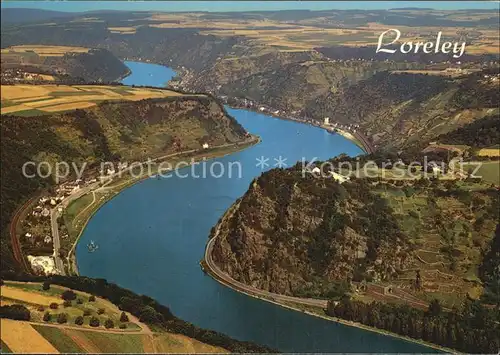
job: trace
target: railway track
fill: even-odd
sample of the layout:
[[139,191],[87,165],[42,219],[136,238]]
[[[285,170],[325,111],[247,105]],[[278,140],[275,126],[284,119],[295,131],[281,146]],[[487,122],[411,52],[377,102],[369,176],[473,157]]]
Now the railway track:
[[13,253],[15,259],[25,272],[31,273],[31,270],[25,257],[24,257],[16,231],[19,220],[22,214],[28,206],[30,206],[39,196],[31,198],[27,201],[20,207],[16,211],[14,215],[10,224],[9,230],[11,242]]

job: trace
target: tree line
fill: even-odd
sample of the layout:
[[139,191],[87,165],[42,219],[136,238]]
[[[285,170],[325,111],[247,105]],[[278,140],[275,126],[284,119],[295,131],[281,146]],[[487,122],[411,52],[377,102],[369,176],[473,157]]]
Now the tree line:
[[373,327],[416,339],[420,339],[428,342],[468,353],[497,353],[500,349],[500,309],[489,309],[478,301],[467,299],[460,308],[445,312],[437,300],[431,302],[427,311],[404,305],[376,302],[366,303],[345,297],[338,302],[331,300],[327,304],[326,314],[335,317],[364,324]]

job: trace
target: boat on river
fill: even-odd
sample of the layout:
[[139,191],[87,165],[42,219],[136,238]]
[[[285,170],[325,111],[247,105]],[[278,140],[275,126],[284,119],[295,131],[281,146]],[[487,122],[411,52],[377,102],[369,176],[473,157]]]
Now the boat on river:
[[87,245],[88,251],[91,252],[91,253],[96,251],[99,247],[92,239]]

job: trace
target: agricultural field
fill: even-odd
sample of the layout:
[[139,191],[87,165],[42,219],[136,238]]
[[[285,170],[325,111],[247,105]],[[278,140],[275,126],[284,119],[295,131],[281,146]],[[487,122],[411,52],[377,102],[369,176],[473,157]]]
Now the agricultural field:
[[[16,304],[22,304],[31,311],[31,321],[21,321],[1,318],[1,346],[2,352],[23,353],[35,352],[40,353],[226,353],[225,349],[205,344],[182,335],[163,332],[153,332],[145,325],[137,321],[129,314],[131,321],[126,323],[119,322],[120,312],[116,306],[105,300],[98,298],[93,302],[87,302],[89,295],[75,290],[78,299],[86,299],[81,305],[74,300],[69,308],[59,305],[58,309],[49,308],[48,304],[62,302],[60,295],[66,288],[52,284],[49,289],[43,291],[41,283],[6,282],[1,288],[1,306]],[[89,310],[93,316],[101,317],[102,323],[109,318],[114,320],[115,324],[127,324],[127,330],[115,328],[107,329],[102,326],[98,327],[79,326],[74,323],[74,317],[82,314],[82,309]],[[52,320],[57,317],[58,312],[63,312],[69,314],[68,323],[60,323],[53,321],[43,321],[40,317],[40,307],[44,307],[53,314]],[[104,309],[102,317],[96,313],[98,309]]]
[[1,50],[2,57],[6,54],[16,54],[31,53],[35,53],[39,56],[43,57],[56,56],[62,56],[68,53],[87,53],[90,49],[82,47],[64,46],[57,46],[35,45],[18,45],[16,46],[12,46]]
[[16,353],[29,353],[35,351],[39,353],[59,353],[59,351],[48,341],[29,324],[30,323],[1,318],[1,336],[2,344],[6,345],[11,352]]
[[93,106],[100,102],[108,100],[129,100],[134,101],[151,98],[159,98],[183,95],[180,93],[169,90],[141,88],[135,88],[124,86],[116,86],[78,85],[74,86],[62,85],[1,85],[1,114],[12,114],[28,116],[32,116],[56,112],[66,111],[85,108]]
[[499,157],[500,155],[500,148],[496,147],[497,148],[484,148],[479,150],[477,154],[479,156],[495,157]]
[[[56,324],[58,315],[62,313],[66,313],[68,317],[67,324],[75,326],[75,319],[79,316],[84,316],[84,324],[80,327],[90,327],[89,322],[92,316],[99,319],[99,328],[103,329],[104,322],[108,319],[112,320],[118,332],[118,325],[125,324],[126,328],[119,331],[136,331],[141,330],[142,325],[132,319],[127,322],[120,322],[121,311],[114,305],[108,301],[96,297],[95,301],[89,301],[90,294],[78,291],[74,291],[77,296],[75,300],[71,301],[71,305],[63,305],[63,300],[60,295],[67,289],[59,286],[53,285],[47,290],[43,290],[41,284],[37,283],[28,283],[6,282],[6,284],[1,286],[1,301],[2,305],[15,304],[21,304],[27,307],[31,312],[31,321],[43,323],[44,313],[49,312],[52,318],[47,322]],[[58,304],[57,308],[49,306],[54,303]]]
[[487,161],[477,162],[473,164],[464,163],[463,168],[467,170],[468,169],[476,169],[477,164],[481,164],[478,170],[475,174],[476,176],[480,176],[484,182],[492,184],[500,185],[500,161],[496,160],[492,161]]
[[108,27],[108,29],[111,33],[126,34],[132,34],[136,33],[136,28],[134,27]]
[[[357,47],[362,46],[375,46],[381,33],[392,27],[385,24],[383,18],[371,18],[372,14],[365,15],[360,14],[345,18],[345,14],[332,14],[331,18],[322,16],[284,22],[268,18],[234,18],[228,17],[214,18],[206,17],[201,14],[156,14],[143,20],[149,21],[149,27],[166,28],[197,28],[204,34],[210,34],[222,37],[233,36],[243,36],[253,40],[262,45],[270,45],[282,51],[297,51],[310,50],[317,47],[340,45]],[[435,39],[436,32],[442,31],[444,38],[456,39],[460,38],[464,30],[459,26],[450,25],[446,27],[428,26],[422,27],[397,25],[405,41],[426,41]],[[481,35],[474,38],[467,46],[467,53],[474,54],[498,53],[499,37],[497,32],[487,27],[481,29],[479,25],[475,30],[479,31]],[[454,17],[448,17],[450,21],[479,21],[483,19],[490,19],[495,15],[478,13],[470,16],[465,20],[458,15]],[[134,33],[135,29],[127,27],[123,28],[110,29],[110,31],[118,33]],[[403,14],[395,10],[395,14],[415,16],[426,16],[425,12],[412,13],[404,9]],[[445,16],[445,13],[436,13],[435,16]],[[346,25],[339,26],[344,20],[348,20]]]

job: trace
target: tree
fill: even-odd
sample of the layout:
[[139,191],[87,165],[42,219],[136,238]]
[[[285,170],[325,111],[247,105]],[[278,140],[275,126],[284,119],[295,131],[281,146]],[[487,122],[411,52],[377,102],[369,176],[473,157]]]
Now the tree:
[[51,312],[46,311],[44,314],[43,319],[43,321],[48,322],[50,321],[52,317],[50,313]]
[[105,328],[109,329],[114,327],[114,322],[110,319],[108,318],[105,322],[104,324]]
[[146,306],[141,310],[139,318],[141,322],[156,322],[158,319],[158,314],[155,309],[150,306]]
[[64,300],[70,301],[75,300],[77,296],[75,292],[71,290],[66,290],[61,294],[61,298]]
[[90,326],[95,327],[99,327],[100,323],[99,319],[96,317],[94,316],[90,319],[89,324]]
[[58,304],[54,302],[52,303],[48,306],[52,309],[58,309]]
[[84,321],[84,320],[83,316],[77,316],[75,319],[75,324],[79,325],[83,325]]
[[128,322],[129,320],[129,318],[125,312],[122,312],[120,316],[120,322]]
[[68,320],[68,315],[65,313],[59,313],[57,317],[57,322],[61,324],[66,323]]
[[428,312],[431,316],[436,317],[440,315],[442,310],[442,308],[439,302],[439,300],[435,299],[431,301],[428,308]]

